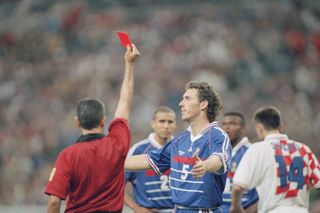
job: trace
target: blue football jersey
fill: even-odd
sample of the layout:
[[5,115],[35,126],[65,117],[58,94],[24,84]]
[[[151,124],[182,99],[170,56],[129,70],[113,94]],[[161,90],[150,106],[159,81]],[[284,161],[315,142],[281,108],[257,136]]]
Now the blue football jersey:
[[[169,186],[169,175],[170,171],[168,168],[160,177],[152,170],[143,171],[139,172],[126,171],[125,174],[126,180],[131,182],[133,186],[133,195],[136,203],[137,203],[141,206],[148,208],[167,209],[173,209],[174,207]],[[135,155],[144,154],[149,151],[156,150],[160,149],[162,146],[156,141],[154,137],[154,133],[151,133],[148,138],[135,144],[129,151],[128,155]]]
[[[247,137],[244,137],[232,150],[232,155],[231,168],[228,174],[227,180],[224,192],[223,193],[223,202],[222,206],[223,212],[228,213],[230,212],[231,200],[231,196],[233,180],[233,177],[237,168],[237,167],[241,160],[243,156],[248,149],[251,144],[249,142]],[[253,190],[245,191],[241,201],[242,205],[243,208],[247,208],[258,200],[258,195],[256,189],[251,189]]]
[[[222,203],[222,194],[224,189],[227,176],[227,171],[230,167],[231,159],[231,146],[227,134],[217,126],[217,122],[212,122],[209,127],[202,131],[197,136],[193,137],[189,129],[176,137],[161,149],[148,152],[147,157],[148,162],[153,168],[156,173],[160,175],[168,169],[170,169],[170,184],[172,199],[175,204],[191,208],[212,208],[219,207]],[[195,162],[194,158],[192,156],[198,147],[200,149],[199,156],[203,161],[214,155],[219,156],[223,164],[222,168],[215,173],[206,173],[201,179],[194,179],[192,176],[191,171]]]

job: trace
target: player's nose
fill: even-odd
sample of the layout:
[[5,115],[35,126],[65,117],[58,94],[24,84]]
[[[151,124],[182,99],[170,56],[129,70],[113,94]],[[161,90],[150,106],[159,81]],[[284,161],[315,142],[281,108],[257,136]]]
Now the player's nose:
[[182,99],[179,103],[179,107],[182,107],[183,105],[183,101]]

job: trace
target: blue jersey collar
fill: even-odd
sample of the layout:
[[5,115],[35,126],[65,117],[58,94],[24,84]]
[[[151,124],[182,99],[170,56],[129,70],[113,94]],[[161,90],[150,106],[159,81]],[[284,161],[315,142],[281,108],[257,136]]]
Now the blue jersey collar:
[[250,144],[248,137],[243,137],[239,143],[234,147],[232,149],[232,155],[233,157],[242,146]]
[[[157,141],[155,138],[155,134],[157,133],[150,133],[148,137],[148,141],[150,142],[152,146],[158,149],[161,149],[162,147],[163,146],[159,143]],[[173,138],[172,136],[171,139]]]
[[198,135],[194,136],[192,134],[191,130],[191,126],[188,127],[187,130],[188,131],[190,132],[190,138],[192,142],[193,142],[200,138],[201,137],[208,131],[212,128],[218,126],[218,122],[216,121],[213,122],[208,124],[208,126],[207,126],[200,131]]

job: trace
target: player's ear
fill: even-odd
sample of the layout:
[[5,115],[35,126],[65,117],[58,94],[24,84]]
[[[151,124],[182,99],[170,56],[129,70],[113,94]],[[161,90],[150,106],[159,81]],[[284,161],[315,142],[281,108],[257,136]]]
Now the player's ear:
[[154,130],[155,126],[155,123],[153,119],[152,119],[150,123],[151,128]]
[[208,107],[208,102],[209,101],[205,100],[200,103],[200,107],[201,111],[205,111]]
[[281,122],[279,129],[280,132],[283,132],[284,130],[284,124]]
[[78,116],[77,115],[74,119],[74,120],[76,127],[81,128],[81,126],[80,121]]
[[245,133],[245,127],[244,127],[240,129],[240,132],[243,136]]
[[264,139],[264,128],[262,124],[260,123],[256,123],[255,128],[256,128],[256,132],[259,139]]

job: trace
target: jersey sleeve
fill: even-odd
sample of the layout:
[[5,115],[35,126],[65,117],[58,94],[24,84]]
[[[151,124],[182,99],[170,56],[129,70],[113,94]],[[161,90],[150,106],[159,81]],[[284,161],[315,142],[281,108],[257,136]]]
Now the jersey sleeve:
[[230,142],[229,138],[226,133],[225,134],[222,130],[217,136],[213,137],[212,138],[209,142],[209,146],[208,147],[212,157],[212,155],[217,155],[220,159],[222,163],[223,166],[217,171],[215,173],[219,174],[223,174],[227,172],[230,169],[231,165],[231,160],[232,154]]
[[309,159],[309,166],[308,164],[309,170],[309,179],[311,184],[315,189],[319,189],[320,187],[320,166],[318,161],[316,157],[308,147],[307,151],[308,150],[307,154]]
[[146,156],[148,162],[157,175],[161,175],[167,170],[170,168],[170,163],[171,151],[172,141],[170,141],[164,146],[160,149],[158,150],[154,150],[147,153]]
[[71,177],[71,166],[69,161],[65,152],[61,152],[58,157],[56,161],[55,166],[52,171],[50,175],[48,183],[45,190],[45,193],[49,195],[54,195],[64,200],[65,200],[68,194],[70,189]]
[[254,189],[247,191],[246,191],[244,195],[241,203],[243,208],[245,209],[249,207],[253,204],[257,202],[259,199],[258,194],[255,188]]
[[136,178],[136,176],[137,172],[129,171],[125,171],[125,177],[126,181],[133,182]]
[[233,180],[233,184],[235,184],[239,185],[245,189],[251,189],[258,185],[259,182],[261,178],[262,173],[261,170],[262,166],[266,164],[268,162],[260,163],[261,159],[261,152],[259,152],[259,147],[252,145],[247,151],[244,155],[239,164],[236,170]]
[[128,120],[121,118],[117,118],[113,120],[109,126],[109,132],[108,137],[115,139],[118,143],[116,147],[119,151],[125,155],[127,155],[128,151],[130,147],[130,130],[128,124]]

